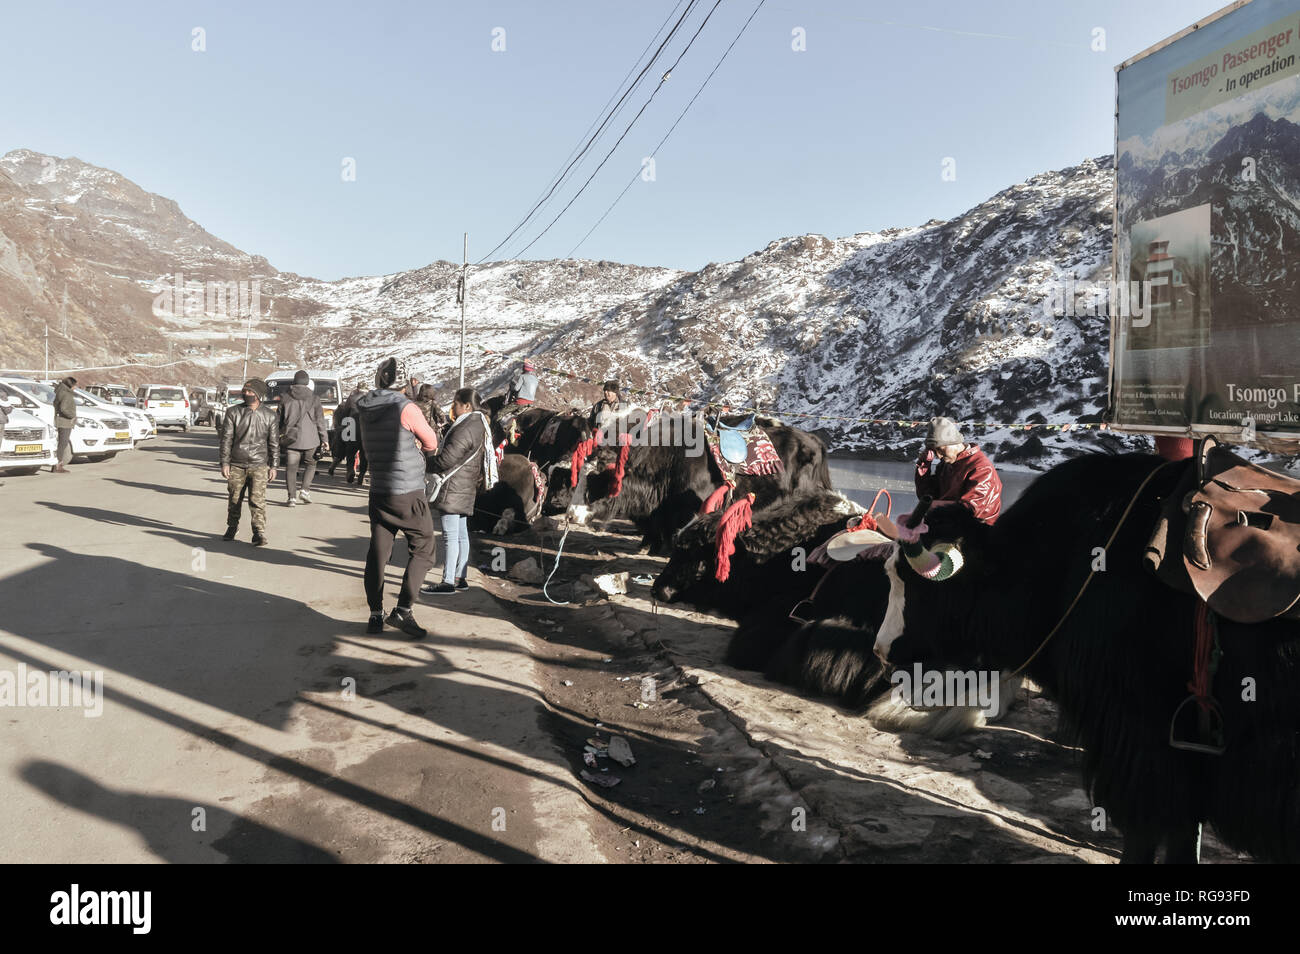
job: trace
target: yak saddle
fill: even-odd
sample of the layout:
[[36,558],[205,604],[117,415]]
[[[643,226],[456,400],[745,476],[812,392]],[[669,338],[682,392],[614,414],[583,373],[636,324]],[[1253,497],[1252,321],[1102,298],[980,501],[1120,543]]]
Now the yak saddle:
[[1249,463],[1208,437],[1199,443],[1193,463],[1165,503],[1144,557],[1159,578],[1175,588],[1198,596],[1219,616],[1242,623],[1256,623],[1279,617],[1300,620],[1300,484],[1297,480]]

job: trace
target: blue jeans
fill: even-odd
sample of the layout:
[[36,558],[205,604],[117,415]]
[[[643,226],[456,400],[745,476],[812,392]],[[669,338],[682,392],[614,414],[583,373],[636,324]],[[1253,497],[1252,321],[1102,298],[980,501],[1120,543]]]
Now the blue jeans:
[[453,584],[459,579],[465,577],[470,551],[467,516],[454,514],[441,514],[441,523],[444,545],[444,561],[443,582]]

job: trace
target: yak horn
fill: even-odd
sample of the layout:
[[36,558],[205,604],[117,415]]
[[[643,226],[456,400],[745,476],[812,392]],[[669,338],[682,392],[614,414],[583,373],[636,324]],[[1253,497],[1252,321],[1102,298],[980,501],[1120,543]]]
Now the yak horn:
[[917,506],[908,517],[904,525],[910,529],[919,526],[933,503],[933,498],[929,496],[923,496],[918,502]]

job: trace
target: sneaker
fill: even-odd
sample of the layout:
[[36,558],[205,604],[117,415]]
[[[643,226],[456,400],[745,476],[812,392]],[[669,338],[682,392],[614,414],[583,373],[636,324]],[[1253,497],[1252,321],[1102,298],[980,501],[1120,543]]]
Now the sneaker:
[[383,631],[384,616],[382,611],[370,613],[366,634],[377,634]]
[[455,589],[461,590],[468,589],[469,585],[465,577],[461,577],[455,581]]
[[410,608],[395,607],[385,620],[389,625],[399,629],[416,639],[424,639],[427,635],[427,631],[418,625]]
[[224,534],[222,539],[226,541],[230,541],[234,540],[237,530],[237,526],[228,526],[228,527]]
[[307,491],[299,491],[297,500],[299,504],[311,504],[312,499]]
[[444,582],[434,584],[427,583],[422,586],[420,592],[424,595],[433,595],[454,593],[456,589],[455,585]]
[[298,505],[299,501],[294,498],[290,498],[287,502],[287,506],[294,507]]
[[259,532],[255,532],[252,539],[252,545],[257,546],[265,546],[268,542],[264,534]]

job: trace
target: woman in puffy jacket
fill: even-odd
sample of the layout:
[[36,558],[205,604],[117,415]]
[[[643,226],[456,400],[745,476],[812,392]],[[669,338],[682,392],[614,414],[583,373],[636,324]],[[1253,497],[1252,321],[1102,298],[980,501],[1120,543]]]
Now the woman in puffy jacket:
[[435,585],[427,583],[421,591],[427,594],[448,594],[468,587],[466,573],[469,557],[468,517],[473,513],[477,494],[483,478],[483,454],[489,435],[488,425],[478,392],[472,388],[462,388],[455,393],[451,408],[451,423],[443,436],[438,453],[429,459],[429,472],[443,476],[442,484],[431,501],[434,511],[440,514],[444,545],[443,581]]

